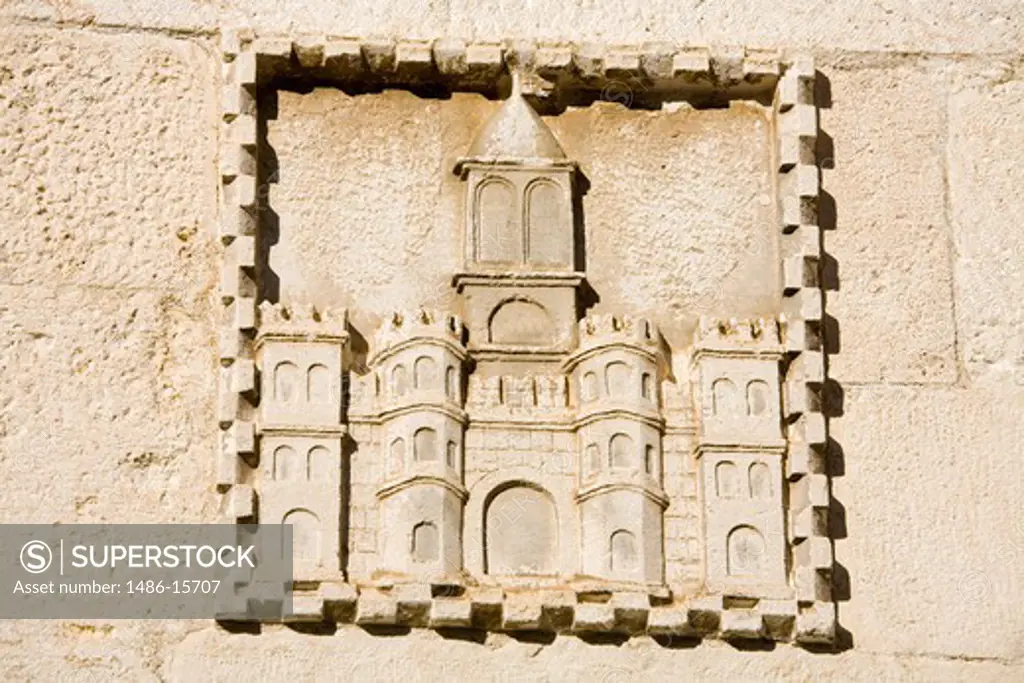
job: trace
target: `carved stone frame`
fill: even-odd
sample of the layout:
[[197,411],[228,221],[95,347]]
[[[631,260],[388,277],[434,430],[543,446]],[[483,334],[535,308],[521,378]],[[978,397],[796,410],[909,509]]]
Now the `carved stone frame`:
[[251,30],[229,30],[222,33],[222,71],[219,240],[224,249],[220,282],[219,368],[217,483],[227,520],[250,523],[255,517],[255,491],[244,474],[257,452],[255,418],[259,382],[252,347],[257,315],[261,191],[258,152],[262,123],[257,91],[281,78],[424,90],[496,92],[511,63],[535,77],[540,89],[595,93],[630,105],[635,97],[691,100],[731,98],[771,101],[778,228],[780,232],[781,280],[786,336],[782,395],[787,439],[785,475],[789,488],[785,507],[790,577],[796,599],[753,601],[709,594],[674,603],[636,594],[614,593],[606,601],[554,590],[540,603],[492,587],[471,589],[459,595],[434,596],[429,586],[396,586],[393,590],[361,589],[349,583],[323,584],[318,591],[296,596],[289,620],[330,620],[383,625],[575,632],[645,633],[657,637],[769,639],[802,643],[834,643],[836,635],[836,611],[831,592],[833,549],[827,530],[832,487],[826,465],[827,421],[821,407],[826,376],[821,230],[818,223],[819,170],[817,157],[818,112],[815,100],[815,69],[810,59],[763,51],[679,49],[669,45],[622,46],[467,43],[457,40],[428,41],[255,36]]

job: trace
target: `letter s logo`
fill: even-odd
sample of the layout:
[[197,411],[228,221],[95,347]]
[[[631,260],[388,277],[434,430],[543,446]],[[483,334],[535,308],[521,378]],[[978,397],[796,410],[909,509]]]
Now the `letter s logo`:
[[47,544],[41,541],[34,540],[28,542],[22,547],[20,555],[20,560],[24,569],[30,573],[37,574],[44,572],[49,568],[52,562],[52,552]]

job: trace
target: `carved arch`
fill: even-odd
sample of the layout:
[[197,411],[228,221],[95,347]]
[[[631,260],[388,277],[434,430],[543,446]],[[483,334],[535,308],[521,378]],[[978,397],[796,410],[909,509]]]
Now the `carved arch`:
[[483,536],[485,572],[492,575],[547,575],[557,573],[559,539],[558,512],[551,494],[536,483],[510,480],[494,488],[487,496],[484,506]]
[[520,222],[517,218],[517,199],[514,185],[506,179],[495,176],[487,176],[478,184],[474,193],[473,220],[473,257],[476,262],[498,262],[521,263],[525,255],[522,230]]
[[754,527],[747,525],[739,525],[730,531],[727,538],[727,572],[729,576],[754,577],[763,576],[766,564],[766,544],[763,535]]
[[476,482],[471,488],[465,511],[464,548],[466,570],[471,574],[479,576],[484,574],[485,563],[484,542],[487,505],[491,502],[492,494],[511,483],[529,486],[537,490],[546,490],[554,504],[558,534],[558,542],[555,554],[556,570],[562,573],[571,573],[579,571],[579,531],[572,513],[575,509],[575,482],[541,481],[535,468],[527,467],[515,467],[489,473]]
[[306,376],[306,400],[312,404],[331,404],[331,385],[330,372],[326,365],[318,363],[314,363],[307,369]]
[[321,557],[321,533],[319,516],[305,508],[293,508],[283,515],[281,523],[292,525],[292,537],[293,557],[298,560],[311,561],[319,561]]
[[572,242],[570,229],[565,220],[567,210],[565,192],[561,184],[549,177],[541,177],[531,181],[524,190],[523,215],[522,219],[525,237],[525,252],[529,263],[546,264],[571,265],[573,257],[571,250]]
[[274,379],[273,383],[274,391],[274,399],[281,402],[289,403],[298,401],[300,396],[299,379],[299,367],[290,361],[282,361],[275,366],[273,372]]
[[491,343],[521,346],[549,346],[554,343],[554,323],[550,314],[542,304],[530,298],[522,296],[513,296],[500,301],[492,311],[488,320],[488,336]]

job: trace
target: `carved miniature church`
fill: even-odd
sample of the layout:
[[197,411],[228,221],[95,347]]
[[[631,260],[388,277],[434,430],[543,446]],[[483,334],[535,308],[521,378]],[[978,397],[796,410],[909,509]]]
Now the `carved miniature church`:
[[[366,367],[354,368],[346,313],[262,304],[255,347],[260,380],[258,497],[260,522],[294,525],[296,581],[377,585],[547,587],[586,586],[666,598],[679,588],[666,579],[666,555],[689,555],[701,574],[687,586],[691,593],[791,599],[784,506],[784,441],[780,385],[780,322],[701,319],[689,356],[690,377],[672,377],[666,344],[653,321],[622,315],[588,315],[577,203],[580,187],[579,170],[517,87],[478,134],[467,155],[453,167],[465,186],[464,259],[451,283],[458,295],[455,311],[396,311],[372,337]],[[668,532],[665,513],[684,504],[666,492],[666,477],[684,468],[670,458],[687,459],[696,476],[698,515],[673,518],[687,533]],[[684,410],[668,411],[662,395],[669,380],[689,398]],[[687,435],[688,451],[665,453],[666,430]]]

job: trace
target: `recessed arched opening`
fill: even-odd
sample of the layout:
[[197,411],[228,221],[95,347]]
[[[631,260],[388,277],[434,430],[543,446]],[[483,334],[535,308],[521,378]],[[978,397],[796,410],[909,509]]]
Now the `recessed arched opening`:
[[298,367],[293,363],[285,361],[275,365],[273,376],[274,398],[278,402],[291,403],[300,400],[300,375]]
[[736,527],[729,532],[727,543],[727,572],[729,576],[746,577],[755,577],[762,576],[764,571],[766,546],[764,539],[761,533],[753,527],[744,525]]
[[509,182],[498,178],[487,178],[477,186],[475,195],[474,226],[474,256],[477,261],[486,262],[521,263],[524,257],[523,234],[516,216],[516,200],[514,188]]
[[409,390],[409,382],[408,373],[404,365],[400,364],[394,367],[391,374],[391,392],[393,396],[398,397],[404,396]]
[[437,434],[434,429],[427,427],[423,427],[416,431],[414,435],[414,461],[434,461],[438,459],[437,446]]
[[553,342],[554,327],[551,317],[545,308],[538,303],[528,299],[516,298],[500,303],[491,314],[488,327],[489,339],[491,343],[518,346],[550,346]]
[[614,577],[621,578],[626,578],[638,569],[639,561],[639,556],[636,537],[633,533],[627,530],[621,529],[611,533],[609,555],[610,565],[609,569]]
[[452,366],[448,366],[446,370],[445,379],[445,395],[449,400],[456,401],[458,397],[457,394],[457,376],[455,368]]
[[432,358],[428,356],[423,356],[416,360],[414,366],[414,385],[417,390],[424,390],[436,385],[437,381],[437,362]]
[[528,257],[530,263],[545,265],[572,265],[571,242],[569,228],[565,220],[565,194],[561,187],[549,179],[537,179],[527,189],[525,195],[526,236]]
[[289,446],[285,445],[281,445],[274,450],[273,457],[273,479],[278,481],[299,480],[303,475],[301,464],[295,450]]
[[770,471],[768,465],[762,462],[756,462],[750,465],[748,472],[748,477],[749,489],[751,498],[762,500],[767,500],[772,498],[772,484]]
[[606,386],[607,396],[614,398],[627,398],[630,394],[630,380],[631,372],[630,368],[626,363],[619,361],[615,361],[608,363],[605,369]]
[[550,494],[540,487],[524,482],[511,482],[496,489],[485,503],[484,514],[484,542],[485,572],[494,575],[536,575],[551,574],[556,571],[556,555],[559,541],[556,509]]
[[313,364],[307,369],[306,388],[306,400],[312,404],[323,405],[331,404],[331,388],[330,373],[327,367],[322,364]]
[[609,448],[610,466],[614,468],[634,468],[633,440],[628,434],[619,433],[612,436],[609,443]]
[[581,387],[582,400],[585,402],[591,402],[597,400],[598,396],[599,384],[597,374],[589,370],[582,376]]
[[308,480],[315,481],[328,481],[331,475],[331,455],[329,450],[322,446],[314,446],[307,452],[307,459],[306,476]]
[[412,532],[412,540],[411,555],[414,560],[418,562],[425,562],[436,561],[440,555],[440,545],[437,527],[432,522],[422,522],[415,525]]
[[393,473],[401,471],[404,467],[405,449],[405,440],[399,436],[391,442],[389,453],[388,470]]
[[758,417],[767,415],[770,411],[770,399],[769,386],[767,382],[760,380],[753,380],[747,386],[747,414],[751,416]]
[[740,491],[739,474],[736,465],[730,461],[724,461],[718,463],[715,467],[715,478],[716,496],[723,498],[733,498],[738,497]]
[[282,524],[292,525],[292,539],[293,557],[297,560],[308,562],[319,561],[321,554],[321,544],[320,523],[318,517],[312,512],[306,509],[296,508],[286,513],[282,519]]
[[729,378],[717,378],[712,385],[713,414],[717,416],[732,416],[737,415],[740,411],[740,406],[738,390],[735,384]]

